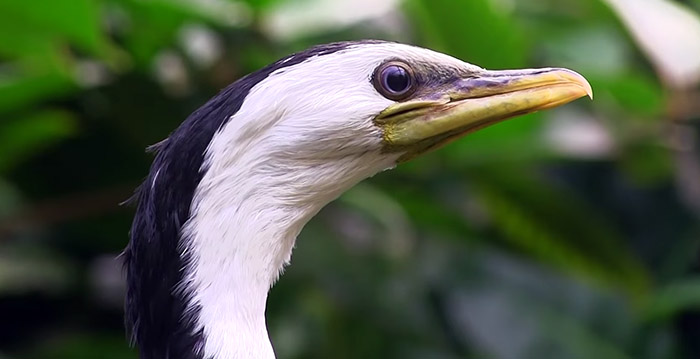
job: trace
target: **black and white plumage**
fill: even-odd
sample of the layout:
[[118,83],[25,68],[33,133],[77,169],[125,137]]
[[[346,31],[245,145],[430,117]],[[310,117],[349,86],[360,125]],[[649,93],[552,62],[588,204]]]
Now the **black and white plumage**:
[[289,260],[296,237],[307,221],[329,202],[361,180],[472,131],[513,116],[559,105],[590,93],[590,87],[581,76],[563,69],[487,71],[440,53],[407,45],[380,41],[362,41],[322,45],[289,56],[235,82],[189,116],[167,139],[155,146],[156,156],[149,174],[137,193],[138,206],[124,257],[128,280],[126,323],[143,359],[273,359],[274,355],[265,324],[266,295]]

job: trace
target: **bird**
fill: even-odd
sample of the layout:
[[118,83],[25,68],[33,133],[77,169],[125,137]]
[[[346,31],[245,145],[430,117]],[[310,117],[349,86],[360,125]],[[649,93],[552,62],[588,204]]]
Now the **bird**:
[[407,44],[376,40],[359,40],[318,45],[290,55],[237,80],[192,113],[165,140],[148,148],[155,153],[148,175],[134,193],[135,213],[127,245],[122,254],[127,282],[125,302],[125,323],[132,344],[138,347],[141,359],[275,359],[275,355],[266,326],[265,310],[268,293],[290,260],[296,237],[308,221],[327,204],[360,181],[440,147],[467,134],[516,116],[555,107],[582,97],[592,97],[592,88],[583,76],[566,68],[488,70],[439,52]]

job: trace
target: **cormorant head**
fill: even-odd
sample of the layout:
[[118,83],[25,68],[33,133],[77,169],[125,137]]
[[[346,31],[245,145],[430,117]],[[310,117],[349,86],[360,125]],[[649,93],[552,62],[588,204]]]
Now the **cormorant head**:
[[306,167],[317,167],[308,171],[322,181],[306,181],[322,192],[325,185],[347,189],[341,182],[352,179],[348,184],[438,147],[461,136],[511,117],[560,105],[592,93],[591,88],[584,78],[571,70],[550,68],[521,70],[489,71],[438,52],[403,44],[377,41],[366,41],[323,45],[282,59],[262,71],[266,76],[251,87],[240,108],[222,130],[230,130],[229,136],[215,136],[210,151],[217,149],[217,137],[226,142],[219,149],[236,147],[238,151],[257,151],[255,158],[270,158],[288,173]]

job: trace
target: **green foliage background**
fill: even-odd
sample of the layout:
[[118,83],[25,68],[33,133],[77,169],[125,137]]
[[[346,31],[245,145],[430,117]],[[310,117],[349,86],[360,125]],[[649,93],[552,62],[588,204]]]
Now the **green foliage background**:
[[[700,358],[700,281],[698,253],[700,242],[700,203],[691,195],[700,188],[698,142],[700,110],[678,99],[700,99],[697,89],[678,91],[664,86],[617,16],[598,0],[406,0],[384,18],[281,38],[270,35],[266,20],[282,6],[303,6],[304,0],[229,1],[141,0],[0,0],[0,358],[64,359],[85,358],[136,358],[136,352],[127,346],[122,324],[123,282],[116,257],[126,243],[133,209],[119,205],[146,174],[151,158],[142,149],[162,139],[190,113],[228,83],[287,54],[317,43],[364,38],[399,40],[439,50],[488,68],[552,66],[570,67],[584,74],[593,85],[597,99],[510,121],[472,135],[437,152],[366,181],[323,210],[300,235],[291,267],[272,291],[267,308],[270,334],[279,358],[616,358]],[[582,118],[609,136],[609,148],[595,155],[563,151],[547,140],[558,124]],[[213,39],[219,54],[204,64],[188,46],[192,32]],[[697,12],[700,1],[685,2]]]

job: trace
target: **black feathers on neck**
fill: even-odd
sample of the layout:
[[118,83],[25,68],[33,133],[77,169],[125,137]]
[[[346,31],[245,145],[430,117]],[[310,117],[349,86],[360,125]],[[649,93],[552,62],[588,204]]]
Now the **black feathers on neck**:
[[195,191],[205,171],[202,167],[205,152],[214,135],[239,109],[251,89],[278,69],[296,65],[312,57],[334,53],[354,45],[379,42],[370,40],[361,42],[343,42],[317,46],[282,59],[233,83],[193,113],[165,140],[149,148],[157,152],[149,173],[133,198],[138,203],[130,234],[130,241],[123,254],[128,283],[125,320],[132,342],[139,346],[141,359],[203,359],[202,349],[205,339],[201,330],[197,330],[198,306],[190,304],[192,295],[189,288],[182,285],[183,269],[191,259],[181,256],[180,242],[188,239],[181,237],[181,229],[190,216],[190,208]]

